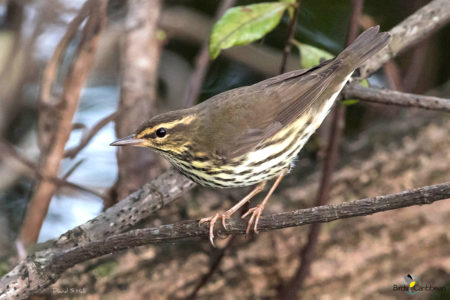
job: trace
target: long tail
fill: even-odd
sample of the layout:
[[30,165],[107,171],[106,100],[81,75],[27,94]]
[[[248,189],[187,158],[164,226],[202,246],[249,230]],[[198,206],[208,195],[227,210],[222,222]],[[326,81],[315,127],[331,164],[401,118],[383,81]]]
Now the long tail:
[[352,71],[359,67],[360,65],[383,48],[389,43],[391,39],[391,35],[386,32],[379,32],[379,26],[375,26],[368,29],[361,34],[346,48],[337,56],[336,60],[341,60],[344,66],[348,67],[348,69]]

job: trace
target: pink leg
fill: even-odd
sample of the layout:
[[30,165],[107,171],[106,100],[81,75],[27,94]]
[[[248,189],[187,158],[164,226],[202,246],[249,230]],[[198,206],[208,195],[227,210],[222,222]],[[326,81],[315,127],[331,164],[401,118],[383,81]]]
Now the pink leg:
[[255,207],[248,210],[248,211],[241,217],[244,218],[251,213],[252,213],[251,217],[250,217],[246,231],[246,234],[248,234],[253,223],[254,221],[254,231],[257,235],[258,234],[257,227],[259,220],[260,217],[265,205],[277,187],[280,183],[282,179],[286,174],[288,170],[285,170],[279,175],[271,188],[264,199],[260,204]]
[[225,220],[229,219],[231,216],[233,214],[246,203],[257,194],[261,192],[264,188],[266,184],[265,180],[264,182],[259,183],[248,195],[238,202],[238,203],[228,210],[222,213],[217,213],[213,216],[212,217],[202,218],[199,222],[199,224],[210,221],[210,236],[209,234],[211,244],[215,247],[214,242],[214,225],[218,219],[222,219],[222,224],[225,229],[226,229]]

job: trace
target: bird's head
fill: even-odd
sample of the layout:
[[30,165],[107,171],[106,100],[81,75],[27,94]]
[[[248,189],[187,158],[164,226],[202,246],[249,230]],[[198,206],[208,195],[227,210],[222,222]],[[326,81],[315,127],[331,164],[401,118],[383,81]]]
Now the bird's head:
[[180,154],[189,148],[189,137],[192,132],[196,118],[196,114],[188,110],[179,110],[158,115],[152,118],[143,124],[133,134],[109,144],[113,146],[133,146],[150,148],[156,151],[166,155]]

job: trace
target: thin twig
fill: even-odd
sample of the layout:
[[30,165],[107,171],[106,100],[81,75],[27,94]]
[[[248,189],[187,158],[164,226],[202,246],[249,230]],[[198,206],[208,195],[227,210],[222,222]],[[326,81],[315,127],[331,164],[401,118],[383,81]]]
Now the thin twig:
[[351,84],[344,88],[343,93],[344,97],[348,99],[354,98],[371,103],[375,103],[408,107],[414,107],[431,110],[450,112],[450,99],[406,93],[376,88],[368,88],[355,84]]
[[[43,290],[56,280],[69,268],[77,264],[93,258],[138,246],[189,240],[193,241],[199,238],[206,238],[209,234],[209,228],[207,224],[199,226],[197,220],[192,220],[149,228],[133,230],[122,234],[113,235],[99,240],[88,241],[81,245],[76,245],[70,249],[58,247],[55,243],[52,248],[37,252],[20,263],[12,270],[0,279],[0,300],[13,298],[18,299],[24,299]],[[430,204],[437,201],[446,199],[450,197],[450,182],[432,185],[392,194],[342,203],[338,205],[330,205],[298,210],[261,217],[258,227],[260,231],[268,231],[320,222],[329,222],[341,219],[369,215],[380,212],[418,205]],[[221,228],[219,234],[245,234],[247,222],[239,218],[227,221],[227,230]]]
[[[328,143],[322,174],[317,197],[314,206],[322,206],[328,202],[333,178],[333,173],[338,160],[338,155],[339,145],[343,132],[345,121],[345,106],[341,105],[337,105],[333,113],[332,118],[331,130]],[[288,283],[283,287],[278,295],[279,299],[292,299],[297,298],[298,291],[302,289],[304,281],[310,272],[310,267],[313,261],[316,247],[321,229],[321,223],[313,223],[310,228],[306,244],[299,254],[300,265],[293,276]],[[362,12],[364,0],[352,0],[353,6],[349,30],[347,37],[347,46],[357,37],[358,31],[358,20]]]
[[[186,90],[184,94],[182,103],[183,107],[187,108],[194,105],[199,96],[210,61],[209,56],[209,39],[205,39],[202,44],[200,52],[196,58],[195,65],[195,69],[191,76],[187,85]],[[234,5],[236,1],[234,0],[222,0],[217,10],[214,22],[220,19],[220,18],[226,11],[226,10]]]
[[228,240],[227,244],[223,248],[219,250],[219,252],[216,256],[211,264],[210,268],[207,273],[203,275],[201,279],[195,287],[191,293],[191,294],[186,297],[186,299],[195,299],[197,295],[199,290],[209,281],[212,276],[216,271],[220,265],[223,259],[230,248],[233,244],[236,237],[236,235],[234,235]]
[[83,159],[78,160],[74,165],[71,166],[69,170],[68,170],[63,174],[62,179],[65,180],[72,175],[74,171],[80,167],[85,161],[84,157]]
[[120,114],[124,112],[124,110],[119,110],[121,111],[116,111],[108,115],[102,119],[97,122],[87,133],[83,134],[83,135],[78,145],[74,147],[69,149],[64,153],[64,157],[68,157],[72,159],[76,157],[80,151],[84,149],[91,140],[101,129],[112,121],[116,119]]
[[42,105],[50,105],[54,103],[54,98],[50,95],[52,95],[52,87],[56,78],[58,71],[59,66],[70,43],[75,36],[80,26],[83,22],[89,15],[90,10],[92,5],[95,5],[94,0],[87,0],[83,5],[78,13],[72,21],[70,22],[64,35],[56,47],[54,51],[52,56],[47,64],[45,69],[43,73],[43,78],[41,86],[41,96],[40,100]]
[[286,41],[285,46],[283,50],[282,60],[281,61],[279,74],[281,74],[285,72],[286,68],[287,59],[291,51],[291,40],[293,40],[295,35],[295,29],[298,17],[298,12],[300,7],[301,1],[302,0],[296,0],[296,2],[292,16],[292,17],[289,23],[288,32],[288,37]]
[[[186,7],[176,6],[177,7],[168,8],[163,11],[160,23],[162,29],[167,32],[168,36],[187,41],[190,43],[203,44],[205,40],[209,40],[210,29],[213,25],[213,20],[195,10]],[[234,47],[223,52],[223,56],[246,66],[266,76],[274,76],[279,74],[280,63],[279,62],[282,51],[266,45],[258,44],[253,44],[245,47]],[[293,70],[298,69],[298,59],[297,54],[292,53],[287,60],[287,70]]]
[[31,161],[11,145],[8,143],[0,139],[0,153],[8,155],[22,164],[30,170],[30,177],[40,180],[46,180],[51,181],[55,184],[62,187],[66,187],[91,194],[103,199],[103,195],[95,191],[60,178],[43,174],[37,164]]

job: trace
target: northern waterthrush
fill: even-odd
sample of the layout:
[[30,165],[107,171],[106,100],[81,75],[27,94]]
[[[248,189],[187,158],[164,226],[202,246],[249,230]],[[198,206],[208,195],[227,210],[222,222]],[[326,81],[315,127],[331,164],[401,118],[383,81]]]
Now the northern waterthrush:
[[310,69],[293,71],[268,79],[253,85],[234,89],[215,96],[191,108],[169,112],[154,117],[144,124],[133,134],[110,144],[117,146],[131,145],[150,148],[168,159],[175,168],[192,180],[202,185],[218,188],[239,187],[258,184],[248,195],[227,211],[201,220],[210,222],[210,239],[213,244],[213,228],[217,220],[221,219],[224,227],[227,219],[255,195],[262,191],[267,181],[276,177],[277,179],[261,204],[249,210],[243,217],[251,214],[247,229],[247,234],[253,224],[256,233],[259,218],[267,201],[283,177],[287,173],[298,153],[327,115],[343,87],[357,67],[388,44],[391,36],[387,33],[379,33],[379,26],[367,30],[335,58]]

